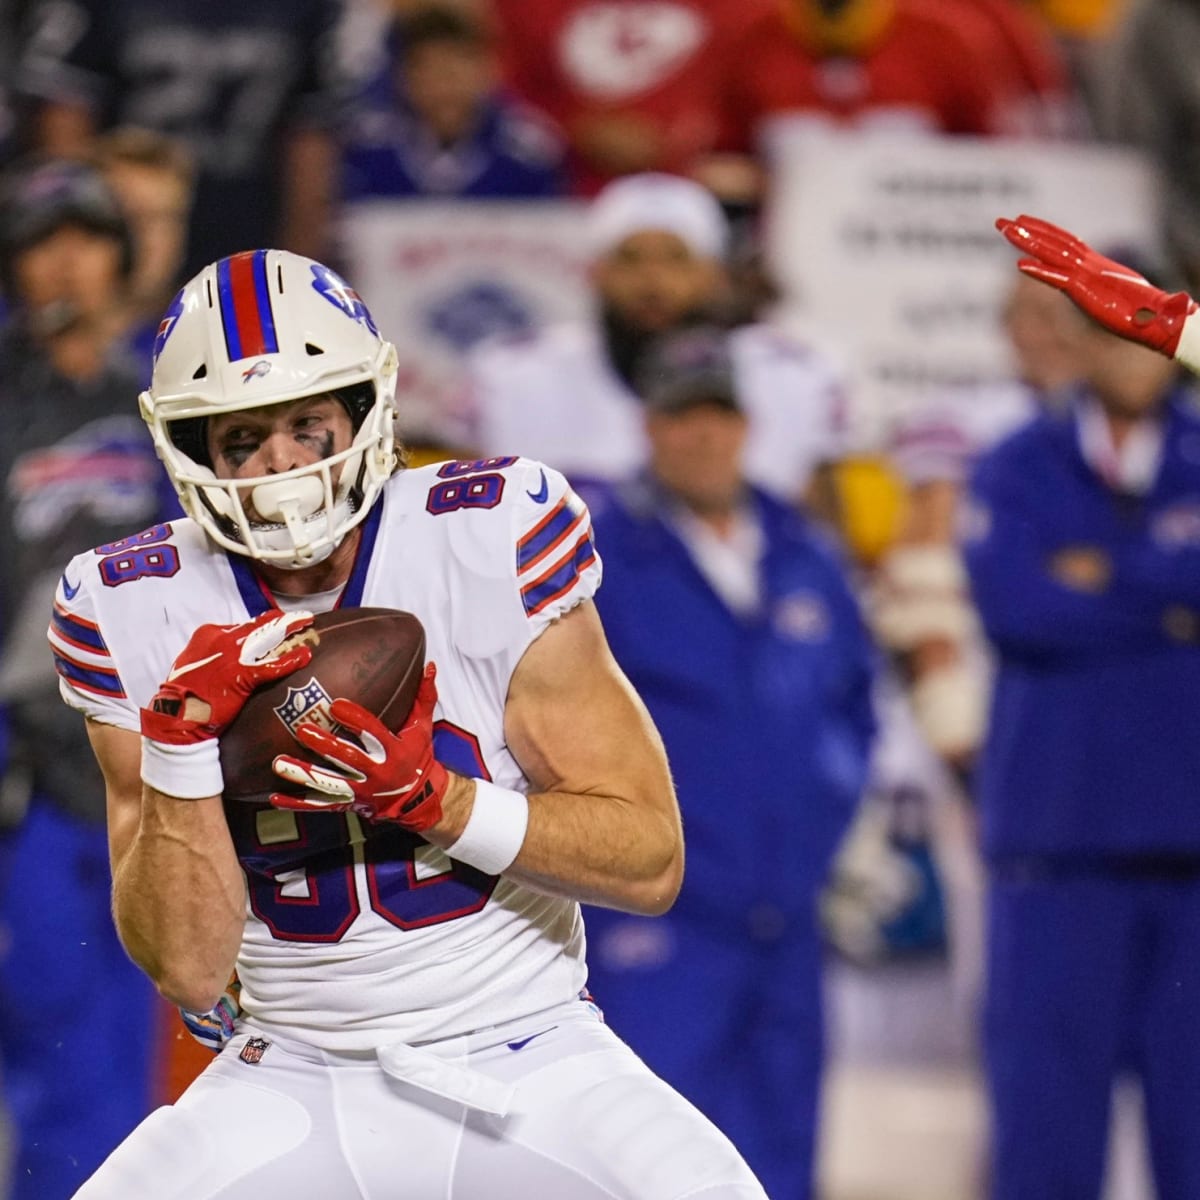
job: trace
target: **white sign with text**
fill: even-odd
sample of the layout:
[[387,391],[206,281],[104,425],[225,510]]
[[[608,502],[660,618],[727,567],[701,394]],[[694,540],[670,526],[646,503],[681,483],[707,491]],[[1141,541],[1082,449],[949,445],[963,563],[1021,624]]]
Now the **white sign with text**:
[[1061,224],[1098,247],[1153,259],[1159,246],[1155,175],[1135,153],[1107,147],[958,138],[888,138],[808,133],[774,142],[773,184],[765,228],[767,258],[784,293],[780,317],[803,328],[827,332],[851,365],[859,441],[877,445],[893,423],[952,388],[1006,376],[1012,366],[998,315],[1014,274],[1015,253],[993,227],[996,217],[1029,213]]

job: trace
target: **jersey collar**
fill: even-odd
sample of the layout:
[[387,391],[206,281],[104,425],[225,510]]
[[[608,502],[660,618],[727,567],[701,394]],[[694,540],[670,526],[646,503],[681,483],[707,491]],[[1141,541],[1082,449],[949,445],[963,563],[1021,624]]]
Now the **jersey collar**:
[[[380,496],[360,526],[362,532],[351,573],[334,608],[360,607],[382,517],[385,495]],[[226,556],[249,617],[253,619],[278,606],[272,593],[254,569],[252,560],[246,556],[226,550]]]

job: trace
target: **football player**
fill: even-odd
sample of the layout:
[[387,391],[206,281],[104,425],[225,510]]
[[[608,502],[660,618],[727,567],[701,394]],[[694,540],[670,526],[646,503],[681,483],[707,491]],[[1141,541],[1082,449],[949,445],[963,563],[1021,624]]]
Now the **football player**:
[[[50,633],[66,701],[82,712],[107,782],[116,923],[128,951],[172,1002],[196,1011],[213,1006],[236,964],[243,1011],[226,1046],[175,1106],[158,1110],[116,1150],[79,1197],[372,1197],[755,1197],[765,1194],[726,1137],[649,1071],[607,1027],[586,995],[580,899],[647,915],[667,910],[680,887],[683,857],[678,811],[661,743],[645,709],[611,657],[591,599],[601,577],[588,512],[554,469],[504,456],[397,471],[393,433],[397,360],[359,296],[326,266],[285,252],[259,249],[213,263],[184,287],[162,319],[142,411],[188,516],[74,557],[61,578]],[[327,758],[328,770],[280,757],[281,793],[268,805],[225,800],[219,739],[256,685],[302,667],[311,651],[290,636],[335,605],[406,609],[424,622],[430,662],[410,717],[395,731],[347,700],[335,703],[335,731],[301,724],[298,739]]]

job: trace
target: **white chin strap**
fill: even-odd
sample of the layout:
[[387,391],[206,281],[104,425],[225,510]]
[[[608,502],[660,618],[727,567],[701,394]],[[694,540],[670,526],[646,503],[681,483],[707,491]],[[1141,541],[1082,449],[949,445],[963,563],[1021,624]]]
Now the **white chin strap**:
[[260,484],[251,491],[251,503],[262,521],[277,523],[274,527],[264,528],[256,526],[253,531],[255,540],[265,550],[293,550],[295,555],[291,562],[276,562],[279,566],[301,568],[325,560],[332,552],[335,544],[330,540],[313,551],[313,534],[327,531],[333,518],[334,522],[351,513],[349,501],[342,501],[335,505],[333,515],[323,511],[325,494],[321,479],[309,475]]

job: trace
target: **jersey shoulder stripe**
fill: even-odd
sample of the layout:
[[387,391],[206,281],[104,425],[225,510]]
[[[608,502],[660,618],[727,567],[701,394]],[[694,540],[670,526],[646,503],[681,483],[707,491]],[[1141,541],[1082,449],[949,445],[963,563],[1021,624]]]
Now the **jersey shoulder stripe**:
[[562,498],[554,509],[518,541],[517,566],[518,574],[524,574],[553,554],[587,518],[586,511],[578,511],[569,504],[569,494]]
[[126,692],[115,669],[105,669],[93,666],[89,667],[58,652],[53,655],[55,668],[60,677],[75,686],[93,694],[119,699],[126,699]]
[[57,601],[52,612],[48,634],[56,672],[66,681],[93,694],[120,699],[125,698],[126,693],[103,637],[96,623],[69,612]]
[[[519,522],[516,540],[516,574],[523,608],[527,618],[541,613],[556,601],[575,593],[588,567],[599,564],[592,537],[591,518],[586,505],[557,471],[548,471],[539,464],[530,464],[538,467],[543,496],[528,495],[535,504],[549,502],[549,510],[521,532]],[[577,598],[583,599],[594,590],[598,579],[592,579]],[[524,504],[522,516],[527,520],[534,505]]]
[[52,612],[50,633],[53,641],[97,654],[108,656],[109,651],[97,624],[65,610],[60,604],[56,603]]
[[527,615],[533,616],[575,587],[585,570],[598,560],[589,528],[583,532],[564,558],[559,560],[543,574],[523,586],[521,590],[522,600]]

